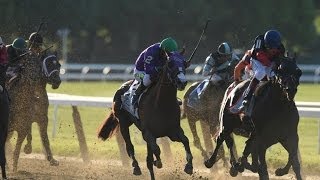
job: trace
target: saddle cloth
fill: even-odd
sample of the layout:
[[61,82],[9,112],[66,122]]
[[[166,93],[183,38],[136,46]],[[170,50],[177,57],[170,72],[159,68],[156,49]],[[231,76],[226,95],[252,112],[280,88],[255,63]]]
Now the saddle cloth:
[[208,86],[208,85],[210,81],[209,79],[206,79],[204,80],[190,93],[188,98],[187,105],[188,106],[192,108],[195,108],[199,106],[201,102],[200,103],[201,96]]
[[[139,119],[138,110],[138,108],[135,108],[135,107],[132,102],[133,96],[138,87],[140,83],[136,79],[130,86],[130,87],[122,96],[121,94],[122,108],[123,108],[132,115],[138,119]],[[137,104],[138,103],[139,105],[139,102],[142,96],[146,90],[139,96]]]

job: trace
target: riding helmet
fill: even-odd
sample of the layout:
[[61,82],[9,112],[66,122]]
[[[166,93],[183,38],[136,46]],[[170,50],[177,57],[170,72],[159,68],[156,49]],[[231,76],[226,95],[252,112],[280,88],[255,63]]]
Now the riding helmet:
[[264,36],[264,42],[266,47],[269,48],[279,48],[281,45],[281,37],[280,33],[276,30],[270,30],[266,32]]
[[167,52],[171,52],[176,51],[178,50],[178,46],[176,41],[173,38],[169,37],[161,41],[160,46],[160,48]]
[[232,49],[230,45],[226,42],[221,43],[218,47],[217,52],[221,55],[231,55],[232,53]]
[[16,49],[21,49],[21,50],[26,48],[27,46],[26,41],[22,38],[19,37],[17,38],[13,41],[12,47]]

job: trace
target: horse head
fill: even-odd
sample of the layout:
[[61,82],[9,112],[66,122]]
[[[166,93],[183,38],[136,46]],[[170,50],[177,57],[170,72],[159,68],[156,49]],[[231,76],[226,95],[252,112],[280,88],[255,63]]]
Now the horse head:
[[57,59],[58,58],[54,55],[50,55],[46,57],[45,57],[42,62],[42,70],[46,80],[51,86],[52,84],[52,89],[56,89],[60,86],[61,82],[60,75],[60,71],[61,65]]
[[276,72],[278,78],[278,82],[279,84],[286,96],[289,101],[293,101],[294,98],[297,91],[297,88],[299,84],[299,80],[301,75],[302,75],[302,71],[299,68],[296,63],[295,57],[288,57],[288,56],[281,59],[280,64],[277,69]]
[[168,78],[171,82],[177,89],[181,91],[184,90],[187,84],[186,75],[185,77],[186,69],[186,63],[185,59],[182,54],[184,53],[182,52],[173,52],[167,55],[167,62],[165,68],[167,75]]

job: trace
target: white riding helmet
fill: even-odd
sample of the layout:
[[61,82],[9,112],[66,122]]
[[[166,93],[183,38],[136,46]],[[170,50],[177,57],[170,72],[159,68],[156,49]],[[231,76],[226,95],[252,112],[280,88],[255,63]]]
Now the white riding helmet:
[[224,42],[220,44],[218,48],[217,52],[222,55],[230,55],[232,54],[232,50],[231,46],[228,46],[230,45],[226,42]]

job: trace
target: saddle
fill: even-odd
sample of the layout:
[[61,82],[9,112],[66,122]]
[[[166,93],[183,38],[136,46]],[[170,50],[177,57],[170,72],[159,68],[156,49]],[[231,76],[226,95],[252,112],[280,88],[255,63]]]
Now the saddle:
[[[227,107],[232,114],[239,114],[244,113],[240,111],[240,106],[242,106],[242,103],[245,95],[245,91],[247,88],[250,82],[250,80],[246,80],[236,85],[235,84],[231,84],[227,90],[227,101],[230,102],[226,104]],[[254,93],[254,97],[252,98],[256,98],[262,95],[267,86],[265,85],[270,82],[268,81],[261,81],[257,86]],[[250,102],[250,106],[254,104]],[[254,107],[249,107],[249,109],[252,109]]]
[[[139,115],[138,110],[139,106],[135,108],[135,107],[132,102],[133,96],[138,87],[140,83],[136,80],[134,80],[132,84],[130,86],[128,90],[122,95],[121,94],[122,108],[123,108],[128,112],[138,119],[139,119]],[[141,97],[143,96],[148,89],[149,88],[145,89],[138,99],[138,102],[136,103],[140,104]]]

